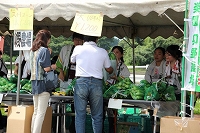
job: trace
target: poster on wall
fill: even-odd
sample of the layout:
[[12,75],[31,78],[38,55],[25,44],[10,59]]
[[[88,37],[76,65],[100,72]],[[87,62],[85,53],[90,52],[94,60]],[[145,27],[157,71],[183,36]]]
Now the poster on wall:
[[0,52],[1,50],[3,54],[4,46],[4,37],[2,36],[0,36]]
[[19,31],[15,30],[14,33],[14,41],[13,45],[14,43],[13,49],[14,51],[21,50],[30,50],[32,46],[33,36],[33,31]]

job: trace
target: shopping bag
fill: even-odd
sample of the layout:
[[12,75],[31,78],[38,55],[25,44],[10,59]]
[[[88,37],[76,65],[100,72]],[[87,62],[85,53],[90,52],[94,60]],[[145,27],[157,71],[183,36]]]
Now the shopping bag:
[[194,114],[200,114],[200,99],[199,97],[196,101],[194,109]]

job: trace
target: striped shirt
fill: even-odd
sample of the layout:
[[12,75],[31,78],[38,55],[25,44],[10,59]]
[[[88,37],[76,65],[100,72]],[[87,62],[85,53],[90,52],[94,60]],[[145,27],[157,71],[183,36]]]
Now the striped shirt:
[[33,52],[32,50],[30,53],[30,60],[31,76],[31,80],[43,80],[44,69],[42,68],[49,67],[51,66],[50,53],[48,49],[43,47],[40,47],[38,50]]

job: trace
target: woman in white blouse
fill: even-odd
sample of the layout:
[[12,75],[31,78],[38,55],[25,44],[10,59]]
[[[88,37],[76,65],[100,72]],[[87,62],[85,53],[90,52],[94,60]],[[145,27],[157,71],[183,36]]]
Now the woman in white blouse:
[[164,77],[165,77],[165,70],[166,66],[165,55],[165,49],[161,47],[157,47],[154,51],[154,61],[151,63],[147,69],[147,70],[145,74],[145,80],[146,80],[150,83],[155,82]]

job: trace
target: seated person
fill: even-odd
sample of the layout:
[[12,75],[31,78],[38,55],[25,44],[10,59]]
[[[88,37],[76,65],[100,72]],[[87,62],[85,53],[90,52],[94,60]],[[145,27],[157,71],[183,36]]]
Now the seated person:
[[[120,77],[125,78],[130,76],[130,71],[129,71],[127,66],[124,64],[124,60],[123,57],[124,51],[122,47],[120,46],[115,46],[112,48],[112,52],[115,54],[117,61],[117,69],[116,74],[112,77],[110,78],[115,80],[114,81],[113,84],[117,83],[118,81],[118,77]],[[113,124],[117,124],[113,122],[115,121],[114,118],[115,120],[114,115],[115,115],[117,110],[112,109],[108,108],[105,110],[107,111],[109,126],[109,133],[115,133],[115,125]],[[105,118],[105,111],[104,113],[104,120]]]
[[177,90],[175,90],[176,100],[180,100],[181,102],[181,65],[182,51],[179,50],[179,46],[177,45],[171,45],[167,47],[165,56],[166,58],[166,67],[165,74],[166,80],[170,86],[171,85],[177,87]]
[[165,74],[166,62],[164,58],[165,58],[165,49],[161,47],[157,47],[154,51],[154,61],[149,65],[145,74],[145,80],[146,80],[150,83],[155,82],[164,77],[165,77]]

